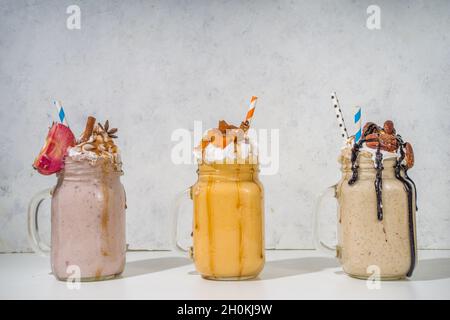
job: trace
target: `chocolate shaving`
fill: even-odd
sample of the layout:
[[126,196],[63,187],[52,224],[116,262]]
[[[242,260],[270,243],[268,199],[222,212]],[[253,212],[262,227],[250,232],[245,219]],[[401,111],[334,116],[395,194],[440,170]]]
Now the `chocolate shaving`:
[[239,128],[235,126],[227,123],[226,121],[222,120],[220,120],[218,125],[218,129],[220,130],[222,134],[226,134],[226,131],[230,129],[237,129]]
[[248,120],[246,121],[241,122],[240,126],[240,130],[241,129],[245,132],[247,132],[249,129],[250,125]]

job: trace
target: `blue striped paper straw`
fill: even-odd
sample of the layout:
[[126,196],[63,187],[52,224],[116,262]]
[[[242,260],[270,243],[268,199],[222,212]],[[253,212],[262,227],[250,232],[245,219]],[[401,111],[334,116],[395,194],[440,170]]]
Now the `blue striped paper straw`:
[[362,133],[361,120],[361,107],[357,106],[356,108],[355,106],[354,123],[357,127],[357,131],[355,134],[355,143],[357,143],[361,138]]
[[68,123],[66,118],[65,113],[60,101],[55,100],[54,103],[54,104],[57,108],[58,112],[58,115],[60,122],[68,127]]

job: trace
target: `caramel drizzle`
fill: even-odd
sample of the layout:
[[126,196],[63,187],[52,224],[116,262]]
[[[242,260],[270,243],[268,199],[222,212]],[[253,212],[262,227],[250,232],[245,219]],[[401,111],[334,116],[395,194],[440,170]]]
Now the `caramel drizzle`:
[[214,276],[215,265],[214,260],[214,244],[213,237],[214,233],[212,219],[213,212],[211,204],[211,190],[210,190],[213,182],[212,181],[211,177],[209,177],[208,180],[206,196],[207,207],[208,227],[209,250],[209,266],[212,276]]
[[239,173],[238,171],[236,179],[237,201],[238,218],[239,240],[239,255],[238,253],[239,259],[239,277],[241,277],[243,272],[243,253],[244,249],[243,244],[243,221],[241,203],[240,194],[240,190]]
[[96,280],[100,280],[101,278],[102,268],[97,268],[95,274],[95,278]]
[[106,161],[103,165],[102,187],[104,200],[103,208],[101,218],[101,227],[102,231],[101,233],[102,245],[101,252],[102,256],[109,256],[109,238],[108,236],[109,232],[108,228],[109,220],[109,193],[107,173],[107,167]]

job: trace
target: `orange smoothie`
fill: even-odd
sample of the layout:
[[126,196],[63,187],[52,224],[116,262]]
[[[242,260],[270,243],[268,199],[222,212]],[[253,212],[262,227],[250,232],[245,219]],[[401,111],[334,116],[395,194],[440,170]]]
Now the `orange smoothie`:
[[194,204],[193,236],[194,242],[193,256],[197,270],[206,278],[217,279],[246,279],[256,277],[264,267],[264,209],[263,188],[258,179],[258,166],[246,164],[201,164],[199,168],[199,178],[197,182],[191,189],[191,194]]
[[265,260],[264,245],[264,194],[262,185],[258,178],[259,170],[256,145],[248,136],[249,121],[243,121],[239,128],[221,120],[216,128],[210,129],[203,138],[195,153],[198,161],[198,181],[190,188],[194,211],[193,224],[193,243],[192,254],[197,270],[204,278],[218,280],[242,280],[256,277],[263,269]]

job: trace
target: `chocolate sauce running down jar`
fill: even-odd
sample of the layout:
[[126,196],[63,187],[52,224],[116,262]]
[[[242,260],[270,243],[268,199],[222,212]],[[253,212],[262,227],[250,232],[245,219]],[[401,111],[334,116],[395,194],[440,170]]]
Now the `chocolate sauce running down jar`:
[[[405,172],[398,164],[396,153],[384,153],[385,159],[380,162],[381,154],[379,149],[376,153],[365,150],[360,152],[347,148],[342,151],[341,161],[342,178],[337,184],[331,187],[320,197],[316,211],[315,222],[315,240],[317,248],[335,252],[345,272],[351,276],[364,279],[372,276],[385,280],[394,280],[411,276],[416,263],[415,204],[415,187],[405,177]],[[320,240],[318,216],[323,200],[330,195],[336,197],[338,204],[338,224],[337,228],[338,242],[336,247],[326,245]],[[375,153],[375,162],[373,159]]]

